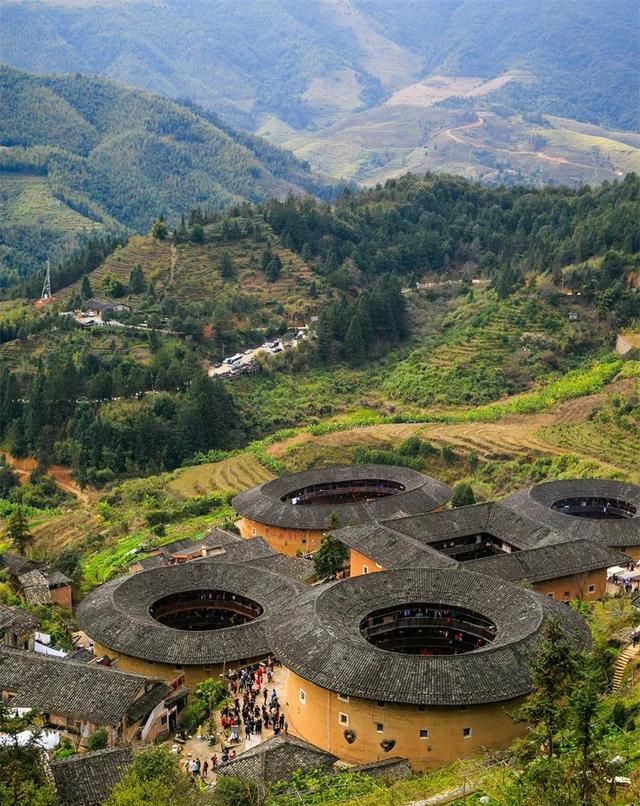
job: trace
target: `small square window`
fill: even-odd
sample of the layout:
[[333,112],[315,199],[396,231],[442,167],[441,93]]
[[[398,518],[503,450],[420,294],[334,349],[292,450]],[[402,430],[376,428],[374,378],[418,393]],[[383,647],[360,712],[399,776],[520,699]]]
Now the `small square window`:
[[339,694],[337,696],[339,701],[345,702],[349,702],[349,695]]
[[377,703],[376,703],[379,708],[385,708],[386,706],[386,705],[385,701],[377,701]]
[[349,723],[349,716],[346,714],[341,712],[340,714],[339,712],[339,724],[347,726]]
[[420,739],[428,739],[429,737],[429,733],[428,729],[420,729],[419,734]]
[[466,728],[463,728],[463,737],[466,738],[470,738],[472,735],[472,728],[468,727],[464,727]]
[[590,593],[594,593],[596,589],[596,588],[595,584],[593,584],[588,586],[588,592]]
[[367,574],[369,573],[369,569],[368,566],[363,565],[362,568],[362,572],[363,574]]
[[252,531],[252,536],[256,536],[257,535],[257,531],[255,527],[252,527],[251,533]]
[[384,725],[381,723],[376,723],[376,732],[381,733],[383,733],[384,729]]
[[417,709],[419,712],[423,712],[426,711],[426,705],[419,705],[418,704]]
[[554,593],[549,591],[548,596],[553,599],[554,597]]
[[563,593],[565,598],[570,598],[570,591],[567,591]]
[[299,694],[299,698],[301,703],[306,703],[306,692],[302,689],[300,689]]
[[174,667],[176,671],[182,671],[184,667],[181,665],[175,665],[175,667]]

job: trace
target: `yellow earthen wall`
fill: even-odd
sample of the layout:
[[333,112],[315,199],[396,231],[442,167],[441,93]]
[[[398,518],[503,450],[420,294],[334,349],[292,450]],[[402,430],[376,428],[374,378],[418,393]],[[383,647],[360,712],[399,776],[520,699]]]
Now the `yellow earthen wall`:
[[324,532],[320,530],[304,530],[265,525],[247,518],[242,518],[239,523],[240,532],[242,537],[247,539],[258,536],[264,538],[274,551],[289,556],[295,556],[301,553],[312,552],[319,548]]
[[353,577],[362,575],[366,573],[371,573],[384,570],[386,569],[365,555],[351,548],[350,553],[350,576]]
[[[288,670],[285,703],[290,732],[336,755],[345,761],[356,764],[372,762],[395,756],[406,757],[416,770],[438,767],[481,752],[483,748],[498,749],[507,748],[515,738],[524,734],[527,729],[521,724],[515,724],[509,715],[520,705],[520,700],[470,707],[466,709],[427,706],[423,712],[414,705],[378,704],[372,701],[353,698],[342,702],[336,693],[321,688]],[[386,752],[381,747],[382,740],[396,740],[393,748]],[[356,737],[352,744],[344,738],[345,729],[355,732]],[[340,722],[340,713],[347,716],[348,724]],[[428,730],[428,737],[420,738],[420,730]],[[464,728],[471,728],[471,734],[465,738]],[[301,702],[301,689],[306,696]]]
[[[585,601],[601,599],[606,591],[606,568],[586,574],[579,574],[563,577],[534,584],[533,588],[538,592],[547,595],[553,594],[554,599],[560,601],[570,601],[579,597]],[[593,586],[593,591],[588,590]]]
[[[96,642],[94,646],[94,651],[97,656],[107,656],[113,659],[117,659],[117,670],[148,676],[160,678],[170,683],[180,676],[184,675],[186,687],[193,690],[197,684],[209,678],[218,678],[223,672],[223,664],[213,664],[209,666],[185,666],[181,668],[168,664],[153,662],[137,658],[112,650],[107,647]],[[225,665],[227,671],[231,668],[237,668],[255,663],[264,658],[263,657],[237,661]]]

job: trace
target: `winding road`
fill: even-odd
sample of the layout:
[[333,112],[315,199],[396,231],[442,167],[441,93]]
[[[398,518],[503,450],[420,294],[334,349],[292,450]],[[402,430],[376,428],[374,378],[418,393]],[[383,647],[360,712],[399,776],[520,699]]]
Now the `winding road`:
[[556,157],[548,155],[538,151],[518,150],[507,149],[493,146],[483,143],[474,143],[456,135],[454,133],[482,127],[486,121],[479,115],[476,121],[456,127],[445,130],[445,135],[455,142],[473,148],[490,148],[493,150],[518,156],[533,156],[553,163],[569,165],[593,170],[594,166],[588,164],[572,161],[562,157]]

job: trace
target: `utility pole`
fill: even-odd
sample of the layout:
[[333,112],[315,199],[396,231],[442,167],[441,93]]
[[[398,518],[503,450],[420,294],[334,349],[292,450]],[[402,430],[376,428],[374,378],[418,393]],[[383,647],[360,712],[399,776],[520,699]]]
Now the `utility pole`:
[[50,262],[47,258],[47,268],[44,282],[41,297],[42,302],[48,301],[51,297],[51,285]]

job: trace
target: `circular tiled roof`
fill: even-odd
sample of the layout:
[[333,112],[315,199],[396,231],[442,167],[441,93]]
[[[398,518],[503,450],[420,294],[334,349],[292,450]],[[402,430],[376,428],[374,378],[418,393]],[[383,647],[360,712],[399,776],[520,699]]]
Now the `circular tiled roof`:
[[[408,468],[388,465],[347,465],[317,469],[278,478],[245,491],[236,496],[232,504],[240,515],[267,525],[298,529],[324,530],[336,526],[358,525],[380,519],[389,519],[425,512],[446,504],[451,496],[451,490],[446,484]],[[362,502],[295,505],[285,498],[294,491],[315,485],[367,480],[368,479],[389,482],[402,488],[387,496]]]
[[[270,652],[264,626],[285,604],[296,596],[305,586],[281,575],[247,564],[221,564],[202,560],[167,567],[157,568],[113,580],[92,591],[79,606],[77,616],[81,628],[89,637],[113,651],[154,662],[179,665],[198,665],[230,662],[266,655]],[[184,631],[161,624],[150,615],[150,607],[161,598],[171,594],[198,590],[213,590],[226,591],[254,601],[263,609],[258,618],[241,625],[213,630]]]
[[[504,506],[536,522],[572,536],[590,539],[614,547],[625,547],[640,545],[640,485],[601,479],[575,479],[543,483],[512,495],[502,502]],[[572,499],[606,499],[625,503],[631,506],[632,517],[625,517],[617,519],[594,519],[586,517],[578,517],[553,508],[556,504]]]
[[[352,578],[322,589],[314,589],[288,605],[268,626],[269,638],[273,652],[286,667],[320,687],[342,694],[374,701],[447,706],[477,704],[510,700],[527,694],[531,689],[529,662],[542,636],[545,617],[560,619],[578,645],[589,645],[589,632],[584,620],[566,606],[547,597],[502,580],[466,571],[417,569],[381,572]],[[497,626],[494,640],[480,648],[457,655],[411,655],[385,650],[371,644],[361,633],[359,624],[374,611],[396,605],[421,602],[471,610],[483,615]]]

